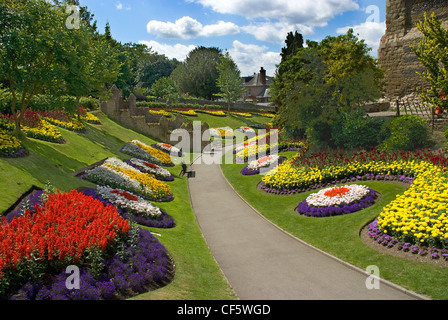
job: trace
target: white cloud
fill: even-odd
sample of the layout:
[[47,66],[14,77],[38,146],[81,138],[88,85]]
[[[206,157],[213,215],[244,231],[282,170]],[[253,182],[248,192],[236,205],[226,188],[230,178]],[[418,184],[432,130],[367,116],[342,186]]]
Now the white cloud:
[[261,23],[248,25],[240,28],[245,32],[253,35],[257,40],[271,42],[271,43],[282,44],[286,38],[287,34],[291,32],[297,31],[303,35],[308,35],[314,33],[314,29],[311,27],[297,24],[293,25],[286,23],[279,22],[275,23]]
[[385,22],[377,22],[369,21],[353,26],[348,26],[336,29],[339,34],[345,34],[349,28],[352,28],[355,34],[359,36],[357,37],[365,40],[365,42],[372,50],[371,54],[375,56],[377,55],[377,53],[381,38],[385,34],[386,26]]
[[131,8],[129,6],[125,7],[124,6],[120,1],[117,1],[115,6],[117,10],[121,10],[125,9],[126,10],[130,10]]
[[270,20],[274,19],[284,23],[305,25],[314,26],[325,26],[329,20],[342,13],[353,10],[358,10],[359,6],[356,0],[314,0],[310,1],[296,0],[237,0],[188,0],[197,2],[219,13],[240,15],[250,19],[259,18]]
[[160,38],[171,39],[189,39],[204,36],[204,37],[219,36],[234,34],[239,33],[239,27],[231,22],[220,21],[216,24],[208,25],[203,26],[200,22],[188,16],[185,16],[173,22],[164,22],[155,20],[151,20],[147,25],[147,32],[156,35]]
[[232,48],[228,50],[232,58],[240,69],[242,76],[246,76],[251,75],[259,71],[262,66],[266,70],[268,75],[273,76],[276,69],[276,65],[280,63],[281,58],[278,52],[267,51],[268,47],[264,46],[260,46],[252,44],[245,44],[237,40],[234,40]]
[[163,44],[156,41],[150,40],[152,41],[139,41],[140,44],[144,44],[152,48],[152,50],[158,53],[166,56],[171,59],[174,58],[180,61],[184,61],[189,52],[193,50],[197,46],[192,45],[174,44],[176,45]]

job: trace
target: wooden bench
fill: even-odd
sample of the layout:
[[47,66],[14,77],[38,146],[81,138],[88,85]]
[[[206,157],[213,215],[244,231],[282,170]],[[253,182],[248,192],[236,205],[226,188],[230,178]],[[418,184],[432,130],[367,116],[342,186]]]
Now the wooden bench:
[[187,166],[183,160],[182,162],[182,169],[179,175],[180,176],[184,176],[186,173],[188,178],[193,177],[195,176],[195,172],[191,169],[191,166]]

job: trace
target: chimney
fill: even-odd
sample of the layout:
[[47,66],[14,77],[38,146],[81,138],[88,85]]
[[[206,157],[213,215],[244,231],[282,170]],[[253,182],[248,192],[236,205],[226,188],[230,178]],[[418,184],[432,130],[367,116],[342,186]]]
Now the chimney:
[[260,73],[260,80],[263,85],[267,84],[266,83],[266,70],[262,67],[261,66]]

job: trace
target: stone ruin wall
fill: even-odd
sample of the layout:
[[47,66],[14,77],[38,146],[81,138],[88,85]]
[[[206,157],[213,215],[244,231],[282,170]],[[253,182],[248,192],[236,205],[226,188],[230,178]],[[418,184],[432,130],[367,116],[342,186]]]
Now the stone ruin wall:
[[[136,106],[136,97],[132,93],[127,100],[123,100],[119,89],[114,85],[111,89],[112,95],[107,101],[103,100],[100,101],[100,110],[113,120],[122,125],[149,137],[156,140],[166,143],[175,144],[179,141],[170,141],[171,132],[176,129],[184,129],[190,134],[190,141],[193,141],[193,127],[192,123],[184,124],[182,115],[177,115],[175,119],[169,120],[164,115],[149,113],[148,108]],[[209,127],[207,123],[201,123],[201,137],[205,137],[204,133]],[[201,150],[210,143],[208,141],[201,141]],[[193,148],[193,143],[190,144]]]
[[385,94],[387,98],[392,99],[399,98],[416,92],[417,89],[424,88],[428,85],[416,72],[421,72],[425,70],[411,49],[409,45],[415,42],[417,44],[422,35],[415,26],[416,22],[423,19],[425,11],[429,14],[435,12],[436,16],[446,22],[448,22],[448,0],[387,0],[386,7],[386,32],[381,40],[378,52],[378,58],[380,66],[386,71],[386,80],[388,84],[386,90]]

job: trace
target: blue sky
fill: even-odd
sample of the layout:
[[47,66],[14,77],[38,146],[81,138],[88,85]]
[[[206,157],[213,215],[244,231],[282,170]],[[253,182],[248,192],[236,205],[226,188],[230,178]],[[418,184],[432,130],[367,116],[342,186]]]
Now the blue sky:
[[381,37],[385,31],[386,0],[173,0],[80,0],[80,4],[89,8],[98,22],[98,29],[103,33],[106,22],[110,24],[113,37],[123,43],[129,42],[146,44],[154,50],[171,58],[182,60],[196,46],[216,47],[228,51],[239,67],[243,76],[254,74],[263,66],[270,76],[274,74],[276,64],[280,62],[280,54],[287,32],[296,30],[304,35],[305,39],[320,41],[328,35],[335,36],[345,32],[351,26],[372,48],[372,55],[376,57],[377,48]]

